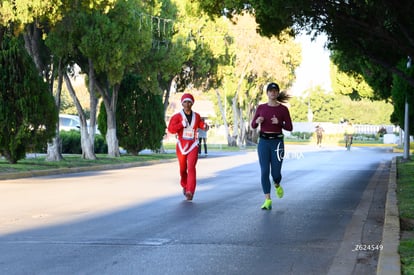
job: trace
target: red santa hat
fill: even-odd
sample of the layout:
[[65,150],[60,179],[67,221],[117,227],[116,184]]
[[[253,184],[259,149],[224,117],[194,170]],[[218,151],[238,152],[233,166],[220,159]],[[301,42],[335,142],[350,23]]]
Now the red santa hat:
[[194,103],[194,98],[191,94],[187,93],[185,93],[181,98],[181,103],[184,103],[184,101],[191,101],[189,102]]

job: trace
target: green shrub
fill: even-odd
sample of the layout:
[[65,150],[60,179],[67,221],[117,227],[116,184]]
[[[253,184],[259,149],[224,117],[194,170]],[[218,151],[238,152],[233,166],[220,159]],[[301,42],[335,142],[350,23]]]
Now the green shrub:
[[101,135],[95,135],[95,141],[94,145],[95,153],[98,154],[107,154],[108,152],[108,147],[103,136]]
[[[70,130],[72,131],[62,131],[60,132],[60,136],[62,147],[62,154],[80,154],[82,153],[81,144],[81,139],[80,132],[75,130]],[[104,154],[108,152],[107,144],[106,143],[102,135],[95,135],[95,140],[94,145],[95,153],[100,154]]]
[[312,137],[313,133],[311,132],[292,132],[291,135],[298,138],[299,139],[308,140]]
[[355,134],[354,136],[354,140],[363,141],[374,141],[379,140],[379,136],[378,136],[375,134]]
[[70,130],[72,131],[61,131],[60,134],[61,143],[62,149],[62,153],[65,154],[82,154],[80,136],[80,132],[75,130]]

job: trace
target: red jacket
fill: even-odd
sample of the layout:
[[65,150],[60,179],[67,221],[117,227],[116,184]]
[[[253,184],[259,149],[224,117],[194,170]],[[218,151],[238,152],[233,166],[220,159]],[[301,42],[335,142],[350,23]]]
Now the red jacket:
[[[198,145],[198,141],[197,130],[200,128],[204,130],[206,124],[201,119],[200,115],[192,110],[192,115],[191,124],[189,124],[187,120],[183,111],[180,111],[172,116],[169,122],[168,131],[173,134],[176,134],[178,139],[177,143],[180,149],[181,153],[185,155],[192,150]],[[183,127],[186,123],[187,127]]]

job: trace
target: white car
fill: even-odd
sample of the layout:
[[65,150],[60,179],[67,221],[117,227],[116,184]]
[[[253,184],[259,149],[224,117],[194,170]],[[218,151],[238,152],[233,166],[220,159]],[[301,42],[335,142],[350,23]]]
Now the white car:
[[59,114],[59,131],[66,131],[75,130],[79,131],[80,129],[80,121],[79,117],[75,115]]
[[[59,130],[62,131],[66,131],[75,130],[79,131],[80,129],[80,121],[79,116],[75,115],[60,114],[59,117]],[[97,124],[95,128],[95,133],[97,134],[101,134],[97,126]],[[87,120],[87,124],[89,127],[89,120]]]
[[[101,135],[101,133],[98,128],[98,125],[96,125],[95,128],[95,134],[97,134]],[[88,118],[87,122],[88,128],[90,124],[90,120]]]

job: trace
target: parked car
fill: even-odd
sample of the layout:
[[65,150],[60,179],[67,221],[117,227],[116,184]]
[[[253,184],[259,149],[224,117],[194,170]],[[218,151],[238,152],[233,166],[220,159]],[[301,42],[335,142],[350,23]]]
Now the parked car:
[[59,131],[66,131],[75,130],[79,131],[80,129],[80,121],[79,117],[75,115],[59,114]]
[[[98,125],[96,125],[95,128],[95,134],[97,134],[101,135],[101,133],[98,128]],[[87,122],[88,128],[90,124],[90,120],[88,118]]]
[[[59,126],[60,126],[59,130],[62,131],[66,131],[75,130],[79,131],[80,129],[80,121],[79,116],[75,115],[60,114],[59,117]],[[101,134],[97,126],[97,124],[95,128],[95,133],[97,134]],[[87,120],[87,124],[89,127],[89,120]]]

